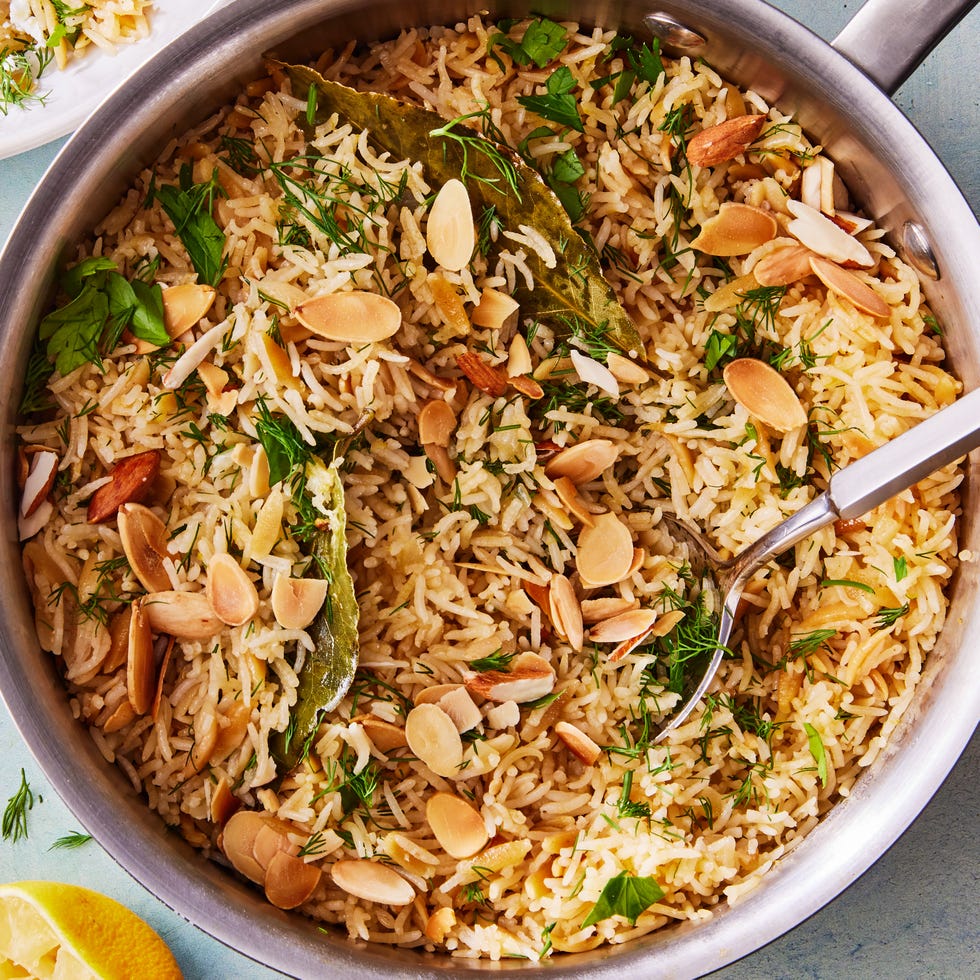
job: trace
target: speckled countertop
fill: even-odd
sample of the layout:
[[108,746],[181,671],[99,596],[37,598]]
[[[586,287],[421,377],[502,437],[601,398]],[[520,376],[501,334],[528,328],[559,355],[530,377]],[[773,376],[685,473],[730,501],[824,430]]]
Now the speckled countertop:
[[[978,876],[980,849],[976,829],[980,798],[977,775],[980,764],[980,738],[976,737],[931,803],[886,855],[834,902],[767,947],[710,976],[719,980],[748,980],[756,978],[931,978],[957,980],[980,976]],[[115,897],[146,919],[171,946],[188,980],[234,977],[238,980],[268,980],[279,975],[222,946],[164,906],[131,878],[94,841],[75,851],[47,850],[53,841],[79,826],[43,777],[4,707],[0,706],[0,805],[16,790],[22,767],[39,799],[30,815],[30,839],[16,843],[0,842],[0,881],[46,877],[88,885]],[[976,211],[980,205],[980,176],[976,164],[980,109],[976,78],[980,60],[980,11],[974,10],[928,59],[895,98],[945,162]],[[58,149],[60,142],[0,162],[0,241],[5,239],[31,190]],[[778,6],[826,38],[832,38],[859,7],[860,3],[777,1]]]

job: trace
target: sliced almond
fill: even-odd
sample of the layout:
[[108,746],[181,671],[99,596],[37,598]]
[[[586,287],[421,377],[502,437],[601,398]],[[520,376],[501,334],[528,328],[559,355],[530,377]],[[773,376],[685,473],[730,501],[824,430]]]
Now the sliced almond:
[[521,375],[510,379],[510,383],[513,388],[532,400],[538,400],[544,396],[544,391],[540,384],[530,375]]
[[270,380],[275,382],[282,387],[298,391],[302,389],[302,382],[293,372],[293,366],[287,351],[266,332],[253,334],[261,360],[266,371],[271,373]]
[[604,620],[592,627],[589,632],[589,639],[596,643],[619,643],[625,640],[630,639],[648,630],[658,620],[658,613],[650,609],[634,609]]
[[219,827],[224,827],[227,822],[241,806],[241,803],[232,793],[226,776],[221,776],[212,794],[209,809],[210,820]]
[[253,856],[262,867],[267,868],[270,862],[276,854],[281,853],[293,854],[297,850],[289,837],[290,826],[283,821],[269,815],[264,815],[264,821],[255,834],[252,849]]
[[545,466],[545,474],[552,480],[562,476],[568,477],[574,484],[580,485],[592,482],[614,464],[619,454],[619,449],[611,440],[601,439],[593,439],[584,441],[562,450],[550,459]]
[[525,838],[519,838],[492,845],[475,857],[467,872],[466,881],[478,881],[488,872],[497,872],[507,868],[516,867],[525,858],[532,847],[532,840]]
[[467,266],[475,248],[476,234],[469,196],[465,186],[460,180],[454,178],[447,181],[438,192],[429,212],[426,228],[426,242],[429,252],[438,264],[451,271],[460,271]]
[[267,824],[270,819],[267,815],[253,810],[239,810],[227,820],[218,842],[224,854],[237,870],[252,881],[261,885],[265,878],[265,869],[254,857],[254,847],[256,836]]
[[197,368],[198,375],[202,380],[209,395],[216,397],[222,394],[229,380],[229,375],[225,370],[208,361],[203,361]]
[[646,384],[650,379],[649,373],[642,367],[627,357],[613,351],[608,354],[606,360],[606,366],[615,379],[622,384],[635,386]]
[[839,227],[830,219],[815,209],[801,202],[790,199],[785,204],[794,218],[787,226],[787,230],[802,243],[818,255],[839,263],[850,262],[862,267],[870,267],[874,265],[874,260],[863,244]]
[[550,617],[550,589],[549,585],[541,585],[535,582],[529,581],[523,581],[523,589],[528,596],[544,613]]
[[219,634],[223,627],[221,620],[215,615],[205,594],[201,592],[183,592],[166,590],[149,594],[142,599],[143,610],[153,632],[164,633],[186,640],[208,640]]
[[162,295],[165,329],[172,340],[179,337],[196,325],[209,311],[213,305],[216,297],[216,290],[211,286],[194,283],[172,286],[162,290]]
[[798,282],[811,274],[810,258],[814,253],[802,245],[792,245],[774,250],[764,257],[754,266],[752,274],[759,285],[765,287],[784,286]]
[[444,684],[431,685],[422,689],[419,693],[415,695],[414,704],[422,704],[426,703],[437,704],[440,699],[448,693],[460,689],[464,685],[453,683],[442,683]]
[[565,721],[559,721],[554,728],[555,733],[576,757],[586,765],[593,765],[601,755],[602,750],[589,736],[576,727]]
[[138,716],[128,698],[123,699],[102,725],[102,729],[106,734],[117,732],[129,725]]
[[742,358],[731,362],[724,368],[723,377],[732,397],[754,417],[781,434],[807,424],[807,417],[798,397],[784,377],[767,363],[753,358]]
[[477,853],[487,844],[489,837],[483,817],[466,801],[450,793],[439,792],[429,798],[426,805],[426,818],[437,841],[450,856],[459,859],[470,857]]
[[595,526],[595,516],[588,508],[584,501],[578,493],[576,486],[568,477],[561,476],[554,479],[555,491],[570,514],[574,516],[585,526]]
[[488,700],[499,703],[513,701],[519,704],[533,701],[550,694],[554,687],[556,677],[554,669],[540,656],[533,654],[524,654],[515,661],[510,672],[496,671],[471,672],[463,676],[465,685],[470,692]]
[[271,489],[269,481],[270,477],[270,469],[267,455],[265,449],[259,444],[255,449],[249,467],[249,494],[254,499],[259,499],[267,497]]
[[410,357],[407,364],[408,371],[427,385],[437,390],[445,392],[453,390],[456,386],[456,382],[442,378],[435,374],[422,364]]
[[448,778],[458,776],[463,754],[462,742],[455,724],[448,714],[435,704],[421,704],[415,706],[406,717],[405,734],[408,746],[415,755],[436,774]]
[[622,641],[613,649],[608,658],[608,662],[617,662],[645,642],[650,635],[654,632],[655,625],[649,627],[637,635],[628,638]]
[[853,236],[869,228],[873,224],[872,220],[853,213],[841,210],[837,210],[832,219],[835,224],[848,234]]
[[520,721],[520,709],[516,701],[506,701],[489,710],[487,714],[487,722],[490,727],[496,729],[504,729],[518,725]]
[[472,311],[471,318],[473,324],[493,330],[501,329],[509,317],[519,309],[519,304],[512,296],[494,289],[487,288],[482,291],[480,301]]
[[762,115],[740,115],[719,124],[703,129],[688,140],[686,153],[689,163],[704,167],[712,167],[732,159],[745,151],[750,144],[759,136],[767,117]]
[[630,567],[627,572],[627,577],[631,576],[641,569],[646,559],[646,550],[641,547],[633,549],[633,558]]
[[460,686],[442,696],[438,701],[437,706],[447,713],[452,720],[460,734],[470,731],[482,722],[483,718],[480,710],[473,701],[465,687]]
[[448,447],[457,426],[457,420],[452,408],[445,400],[435,399],[424,403],[419,413],[418,419],[419,439],[420,443]]
[[584,623],[598,623],[637,608],[638,603],[634,600],[617,596],[583,600],[581,605]]
[[201,709],[194,718],[194,740],[190,753],[190,764],[193,772],[200,772],[210,760],[217,740],[218,730],[218,723],[215,708],[211,702],[205,702]]
[[163,691],[167,672],[172,656],[175,643],[175,639],[171,635],[166,642],[163,655],[158,668],[156,686],[150,713],[154,722],[157,720],[163,696]]
[[305,629],[311,624],[322,607],[328,593],[328,583],[325,579],[293,578],[283,575],[278,575],[273,585],[271,593],[271,602],[272,610],[278,624],[285,629]]
[[351,723],[360,723],[374,745],[380,752],[387,754],[395,749],[408,745],[404,728],[378,718],[372,715],[362,715],[351,719]]
[[20,509],[21,518],[27,518],[34,514],[48,496],[56,478],[59,460],[56,453],[49,451],[35,452],[31,457],[27,476],[24,483]]
[[618,381],[605,365],[594,359],[583,354],[579,350],[572,349],[569,355],[575,370],[580,380],[587,385],[592,384],[615,399],[619,399],[620,393]]
[[594,527],[584,527],[577,540],[576,566],[583,581],[593,588],[614,584],[626,577],[633,562],[634,552],[632,537],[629,529],[616,515],[608,513],[596,516]]
[[578,651],[582,649],[584,634],[581,606],[569,579],[562,574],[556,573],[552,577],[549,590],[550,616],[555,626],[574,650]]
[[252,708],[241,700],[233,700],[229,706],[225,700],[219,706],[218,718],[219,724],[216,738],[211,757],[212,765],[223,761],[226,757],[241,746],[248,734],[248,725],[251,718]]
[[432,943],[443,944],[456,923],[456,915],[453,909],[447,905],[434,911],[428,918],[425,928],[425,935]]
[[727,257],[746,254],[776,237],[778,225],[771,213],[760,208],[746,204],[726,202],[721,206],[718,214],[708,219],[701,227],[700,234],[691,242],[691,247],[707,255]]
[[93,495],[88,505],[87,520],[91,523],[100,523],[114,517],[120,505],[124,503],[141,501],[150,490],[155,479],[160,470],[161,454],[159,450],[147,450],[121,459],[112,469],[109,481],[98,488]]
[[235,627],[240,626],[250,621],[258,611],[259,601],[257,590],[251,579],[232,556],[226,553],[220,553],[213,556],[208,565],[208,575],[206,589],[207,599],[216,616],[227,625]]
[[446,483],[451,485],[457,476],[457,468],[449,454],[447,448],[436,444],[423,444],[423,449],[427,458],[431,461],[439,477]]
[[684,619],[686,614],[683,610],[678,609],[666,612],[658,619],[651,632],[650,635],[656,637],[666,636]]
[[811,269],[828,289],[846,299],[859,310],[877,318],[885,319],[890,316],[891,310],[887,303],[868,285],[852,273],[831,262],[814,255],[810,260]]
[[703,302],[703,307],[706,312],[713,313],[732,310],[744,301],[746,293],[757,286],[755,278],[750,274],[735,278],[721,285],[705,298]]
[[259,508],[252,531],[249,548],[251,558],[261,559],[269,555],[280,536],[285,501],[281,492],[278,488],[271,491]]
[[129,702],[137,715],[145,715],[152,706],[157,677],[151,628],[143,608],[143,598],[133,602],[128,641],[127,674],[127,694]]
[[108,626],[110,637],[110,645],[109,650],[101,665],[101,671],[106,674],[113,673],[126,662],[128,654],[128,643],[129,629],[132,612],[132,604],[127,604],[110,618]]
[[400,329],[402,317],[400,308],[391,300],[379,294],[363,291],[353,290],[323,295],[307,300],[294,308],[292,312],[300,322],[315,334],[326,339],[355,344],[363,344],[382,341],[391,337]]
[[164,524],[150,509],[140,504],[127,503],[120,506],[117,513],[118,527],[123,550],[133,572],[148,592],[157,592],[171,589],[171,579],[164,563],[169,557],[167,532]]
[[415,897],[415,891],[411,884],[394,870],[380,863],[365,859],[359,860],[344,860],[335,862],[331,869],[332,878],[339,888],[356,897],[385,905],[397,907],[411,904]]
[[320,868],[301,859],[280,851],[271,860],[266,870],[265,885],[265,896],[271,904],[281,909],[294,909],[309,899],[320,882],[322,873]]
[[524,336],[518,333],[513,338],[509,348],[507,368],[507,373],[510,378],[516,378],[520,376],[530,374],[533,368],[531,356]]
[[503,371],[486,363],[479,355],[470,351],[455,356],[456,362],[463,374],[480,390],[494,397],[498,397],[504,394],[508,386],[508,377]]

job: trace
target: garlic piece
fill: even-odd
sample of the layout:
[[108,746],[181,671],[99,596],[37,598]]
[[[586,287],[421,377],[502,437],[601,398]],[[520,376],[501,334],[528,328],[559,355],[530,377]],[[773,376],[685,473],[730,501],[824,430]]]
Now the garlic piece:
[[207,599],[216,616],[227,625],[235,627],[240,626],[251,620],[258,610],[259,600],[255,585],[236,560],[228,553],[220,553],[213,556],[208,565],[208,575],[206,589]]
[[777,432],[784,433],[807,424],[806,414],[796,394],[782,375],[765,362],[751,358],[742,358],[731,362],[725,368],[723,374],[724,380],[733,398],[753,416]]
[[294,308],[292,312],[301,323],[318,336],[330,340],[356,344],[379,342],[393,336],[400,329],[402,318],[400,308],[391,300],[379,294],[356,290],[323,295],[307,300]]
[[331,874],[338,887],[350,894],[368,901],[396,907],[410,904],[415,898],[415,891],[411,884],[394,870],[382,864],[365,859],[337,861],[331,868]]
[[473,856],[487,844],[489,837],[483,818],[469,803],[450,793],[438,792],[428,799],[426,806],[426,817],[434,835],[442,848],[452,857],[459,859]]
[[285,629],[304,629],[311,624],[324,603],[328,590],[328,583],[325,579],[293,578],[283,575],[278,575],[273,585],[271,595],[272,610],[278,624]]
[[469,196],[465,186],[460,180],[454,178],[446,182],[437,194],[429,212],[426,228],[426,242],[428,250],[437,263],[447,270],[458,272],[468,265],[476,244],[476,233]]
[[458,776],[463,756],[462,742],[455,724],[450,716],[435,704],[421,704],[415,706],[406,717],[405,734],[408,746],[415,755],[436,774],[448,778]]

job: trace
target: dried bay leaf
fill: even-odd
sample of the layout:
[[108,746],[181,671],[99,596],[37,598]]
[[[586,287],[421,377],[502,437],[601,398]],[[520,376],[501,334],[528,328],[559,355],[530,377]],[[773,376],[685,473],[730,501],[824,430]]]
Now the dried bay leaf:
[[531,291],[521,279],[514,292],[523,316],[547,323],[560,335],[568,335],[576,322],[589,331],[599,330],[618,347],[643,359],[643,349],[637,330],[604,276],[597,254],[575,230],[564,208],[538,172],[524,164],[517,154],[458,122],[450,123],[437,114],[380,93],[360,92],[325,78],[306,66],[282,65],[301,92],[311,85],[317,90],[315,122],[323,122],[334,113],[357,129],[368,132],[376,149],[389,152],[395,159],[422,162],[428,182],[437,189],[451,179],[462,179],[478,213],[492,206],[511,232],[526,224],[544,237],[554,251],[555,261],[552,268],[531,248],[527,260],[536,287]]

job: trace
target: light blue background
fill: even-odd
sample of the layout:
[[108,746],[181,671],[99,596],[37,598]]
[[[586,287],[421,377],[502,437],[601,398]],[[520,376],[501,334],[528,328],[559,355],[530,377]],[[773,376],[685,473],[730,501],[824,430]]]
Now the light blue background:
[[[895,846],[842,896],[782,938],[736,964],[712,974],[713,980],[753,980],[757,978],[931,978],[953,980],[980,977],[977,815],[980,805],[977,783],[980,740],[976,737],[938,794]],[[170,945],[188,980],[234,977],[240,980],[264,980],[280,976],[227,949],[173,913],[121,870],[94,841],[75,851],[48,851],[51,842],[79,826],[41,774],[4,708],[0,707],[0,807],[17,788],[22,766],[39,799],[29,816],[30,839],[16,843],[0,842],[0,881],[45,877],[92,886],[120,900],[148,921]],[[980,11],[974,10],[899,92],[896,99],[944,161],[976,211],[980,202],[980,175],[977,170],[977,133],[980,128],[977,75],[980,64]],[[0,162],[0,241],[5,239],[30,192],[57,150],[61,142]],[[778,0],[777,5],[830,40],[861,4]]]

